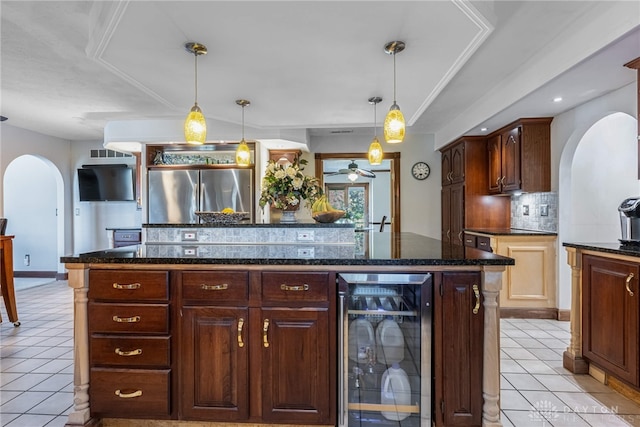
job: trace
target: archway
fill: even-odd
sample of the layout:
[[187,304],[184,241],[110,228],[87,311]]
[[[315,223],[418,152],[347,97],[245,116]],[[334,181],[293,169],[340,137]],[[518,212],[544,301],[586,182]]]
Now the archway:
[[[620,237],[620,228],[617,208],[623,199],[640,194],[640,187],[637,177],[637,120],[626,113],[608,112],[599,117],[591,123],[576,129],[569,138],[561,155],[559,169],[559,194],[558,241],[593,242],[616,242]],[[558,303],[560,308],[571,307],[570,269],[564,257],[559,256]]]
[[3,179],[3,192],[4,216],[8,218],[7,233],[14,235],[14,269],[16,276],[37,277],[57,277],[64,274],[64,266],[59,263],[59,258],[64,255],[64,187],[61,173],[49,159],[35,155],[23,155],[13,160],[7,167]]

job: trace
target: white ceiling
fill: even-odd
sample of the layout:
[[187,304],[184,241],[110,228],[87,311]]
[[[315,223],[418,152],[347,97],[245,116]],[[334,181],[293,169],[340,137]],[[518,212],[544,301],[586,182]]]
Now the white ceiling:
[[[635,81],[635,72],[622,66],[640,55],[640,1],[284,1],[0,1],[1,28],[1,85],[0,114],[9,118],[7,124],[70,140],[102,140],[105,125],[110,121],[184,118],[194,101],[194,56],[183,49],[186,41],[205,43],[209,53],[198,58],[198,102],[207,118],[237,124],[242,114],[234,100],[244,98],[252,101],[245,111],[245,125],[258,130],[307,129],[311,135],[372,127],[373,107],[366,101],[373,96],[384,97],[376,112],[379,125],[393,100],[393,58],[382,51],[386,42],[404,40],[407,49],[397,55],[397,100],[409,124],[409,133],[434,133],[437,148],[463,134],[478,134],[480,126],[488,126],[488,132],[519,117],[552,116]],[[559,95],[566,100],[555,105],[550,99]],[[215,129],[209,128],[209,137],[215,139]]]

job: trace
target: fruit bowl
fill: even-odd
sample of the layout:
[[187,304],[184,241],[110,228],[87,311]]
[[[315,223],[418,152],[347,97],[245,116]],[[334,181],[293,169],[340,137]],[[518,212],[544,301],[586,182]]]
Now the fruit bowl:
[[316,212],[312,214],[312,218],[316,221],[320,223],[332,223],[341,218],[347,213],[343,210],[334,210],[332,211],[326,211]]
[[210,211],[196,211],[195,214],[205,223],[228,224],[232,224],[237,223],[244,219],[249,217],[249,212],[236,212],[230,213]]

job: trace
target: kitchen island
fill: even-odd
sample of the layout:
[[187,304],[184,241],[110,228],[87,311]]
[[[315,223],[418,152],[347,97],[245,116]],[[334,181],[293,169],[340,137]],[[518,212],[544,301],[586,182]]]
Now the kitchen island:
[[[310,237],[301,230],[303,241],[274,243],[150,242],[146,244],[62,257],[69,272],[69,284],[74,290],[75,399],[68,425],[90,425],[101,420],[103,426],[156,425],[240,425],[339,425],[344,422],[340,385],[339,336],[344,327],[338,316],[337,277],[344,273],[427,273],[433,276],[433,367],[435,406],[421,411],[437,425],[469,425],[500,426],[499,395],[499,316],[498,301],[504,267],[513,264],[513,259],[485,252],[459,258],[443,257],[441,241],[410,233],[355,233],[355,238],[363,240],[362,250],[355,250],[356,243],[306,242]],[[149,391],[130,387],[130,381],[143,383]],[[192,240],[187,227],[177,235]],[[145,316],[153,321],[143,326]],[[135,307],[135,313],[121,310]]]
[[567,260],[571,268],[571,341],[563,357],[563,366],[574,373],[588,373],[598,380],[634,400],[640,403],[640,324],[639,282],[640,274],[640,244],[624,244],[612,243],[563,243],[568,255]]

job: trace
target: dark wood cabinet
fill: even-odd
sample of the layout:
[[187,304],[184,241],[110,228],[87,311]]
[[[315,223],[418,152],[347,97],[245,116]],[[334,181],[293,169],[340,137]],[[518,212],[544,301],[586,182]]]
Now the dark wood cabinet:
[[274,422],[296,424],[329,424],[335,421],[336,358],[332,353],[332,343],[335,338],[335,298],[335,274],[324,272],[252,272],[242,271],[192,272],[181,272],[180,282],[182,315],[181,338],[181,385],[182,419],[189,420]]
[[502,197],[487,197],[488,175],[486,170],[488,162],[487,141],[485,137],[462,137],[441,150],[442,155],[441,232],[443,256],[464,257],[464,228],[510,228],[510,200]]
[[552,118],[534,118],[532,119],[521,119],[506,126],[494,132],[487,137],[488,173],[488,184],[487,189],[490,194],[512,193],[517,191],[538,192],[550,191],[551,184],[550,180],[551,160],[550,143],[550,125]]
[[616,377],[637,387],[640,386],[639,367],[639,327],[638,278],[640,274],[640,264],[632,262],[588,255],[583,255],[582,293],[582,305],[583,357]]
[[434,418],[437,426],[481,426],[482,420],[483,331],[484,314],[480,289],[481,277],[478,272],[460,273],[437,273],[435,283],[434,334],[435,340],[434,365],[439,368],[435,375],[435,399]]

